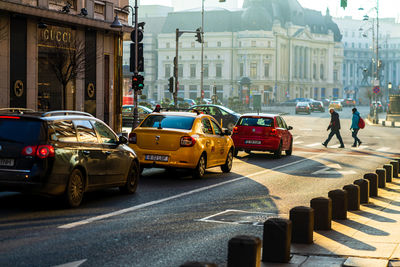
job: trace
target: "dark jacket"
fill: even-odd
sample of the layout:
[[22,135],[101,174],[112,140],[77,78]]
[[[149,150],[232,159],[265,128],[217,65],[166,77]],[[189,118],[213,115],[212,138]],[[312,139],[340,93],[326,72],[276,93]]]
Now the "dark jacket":
[[328,131],[330,128],[333,132],[334,131],[340,130],[341,127],[340,126],[339,114],[336,112],[334,110],[332,114],[331,112],[331,119],[330,123],[328,127]]

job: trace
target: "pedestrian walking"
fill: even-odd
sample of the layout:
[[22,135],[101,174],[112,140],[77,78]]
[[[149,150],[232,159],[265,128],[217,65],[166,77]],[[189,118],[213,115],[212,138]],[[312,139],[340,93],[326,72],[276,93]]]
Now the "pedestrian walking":
[[354,138],[354,142],[352,146],[353,147],[357,147],[357,145],[360,146],[362,142],[361,141],[357,136],[358,132],[360,129],[359,124],[360,118],[360,114],[355,107],[352,110],[353,115],[352,116],[352,123],[350,129],[352,132],[352,137]]
[[161,107],[158,103],[153,111],[154,112],[161,112]]
[[329,111],[331,115],[331,120],[329,125],[327,129],[327,131],[331,130],[328,137],[325,142],[322,143],[322,145],[326,147],[333,136],[336,135],[336,136],[340,143],[340,147],[338,148],[344,148],[344,146],[342,138],[340,134],[340,123],[339,114],[332,108],[330,108]]

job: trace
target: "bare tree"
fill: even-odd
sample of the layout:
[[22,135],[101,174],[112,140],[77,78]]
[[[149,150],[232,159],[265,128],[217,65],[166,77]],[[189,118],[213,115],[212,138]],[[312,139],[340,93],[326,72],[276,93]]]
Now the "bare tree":
[[63,108],[66,109],[66,103],[67,89],[68,83],[76,79],[78,75],[85,71],[85,43],[82,41],[75,41],[70,47],[64,48],[56,47],[51,49],[50,54],[48,61],[50,67],[54,72],[58,80],[62,86],[62,98]]

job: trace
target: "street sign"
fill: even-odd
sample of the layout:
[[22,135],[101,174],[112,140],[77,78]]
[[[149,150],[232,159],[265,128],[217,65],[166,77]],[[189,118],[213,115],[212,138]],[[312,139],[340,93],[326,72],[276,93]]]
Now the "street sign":
[[380,82],[379,80],[374,80],[374,86],[379,86]]
[[376,95],[377,94],[381,91],[380,90],[379,86],[375,86],[373,89],[373,91]]

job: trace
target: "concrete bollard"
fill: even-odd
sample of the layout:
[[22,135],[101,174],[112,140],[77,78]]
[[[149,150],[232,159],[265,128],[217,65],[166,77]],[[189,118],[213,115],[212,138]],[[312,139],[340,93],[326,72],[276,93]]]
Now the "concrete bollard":
[[359,179],[354,181],[354,184],[358,185],[360,188],[360,203],[363,204],[368,203],[369,201],[369,181],[365,179]]
[[343,190],[345,190],[347,192],[348,208],[349,211],[359,210],[360,208],[360,187],[357,185],[354,184],[344,185]]
[[310,201],[310,205],[314,210],[314,230],[331,230],[332,210],[332,200],[329,198],[321,197],[317,197],[319,198],[315,198]]
[[271,218],[264,222],[263,238],[262,262],[276,262],[285,263],[289,262],[290,258],[290,250],[292,230],[292,222],[289,220],[281,218]]
[[338,190],[333,190],[328,192],[328,196],[332,199],[332,219],[336,219],[343,220],[347,219],[347,213],[348,205],[347,207],[348,202],[347,197],[347,192],[343,190],[337,189]]
[[212,263],[196,262],[187,262],[179,266],[182,267],[217,267],[217,264]]
[[392,182],[393,176],[393,166],[390,164],[384,164],[383,167],[386,171],[386,182]]
[[376,168],[376,173],[378,176],[378,187],[381,188],[385,188],[386,186],[386,170],[382,168],[378,168],[377,170]]
[[391,166],[392,164],[393,172],[393,178],[399,178],[399,162],[397,161],[390,161]]
[[227,267],[259,267],[261,263],[261,241],[258,237],[242,235],[238,235],[240,236],[236,236],[229,240],[228,247],[228,262]]
[[378,175],[374,173],[367,173],[365,174],[364,175],[364,179],[368,180],[369,182],[369,195],[370,197],[374,197],[378,196]]
[[314,218],[314,212],[313,208],[302,206],[291,208],[290,213],[290,219],[292,222],[292,240],[291,238],[292,243],[302,243],[309,244],[313,243]]

